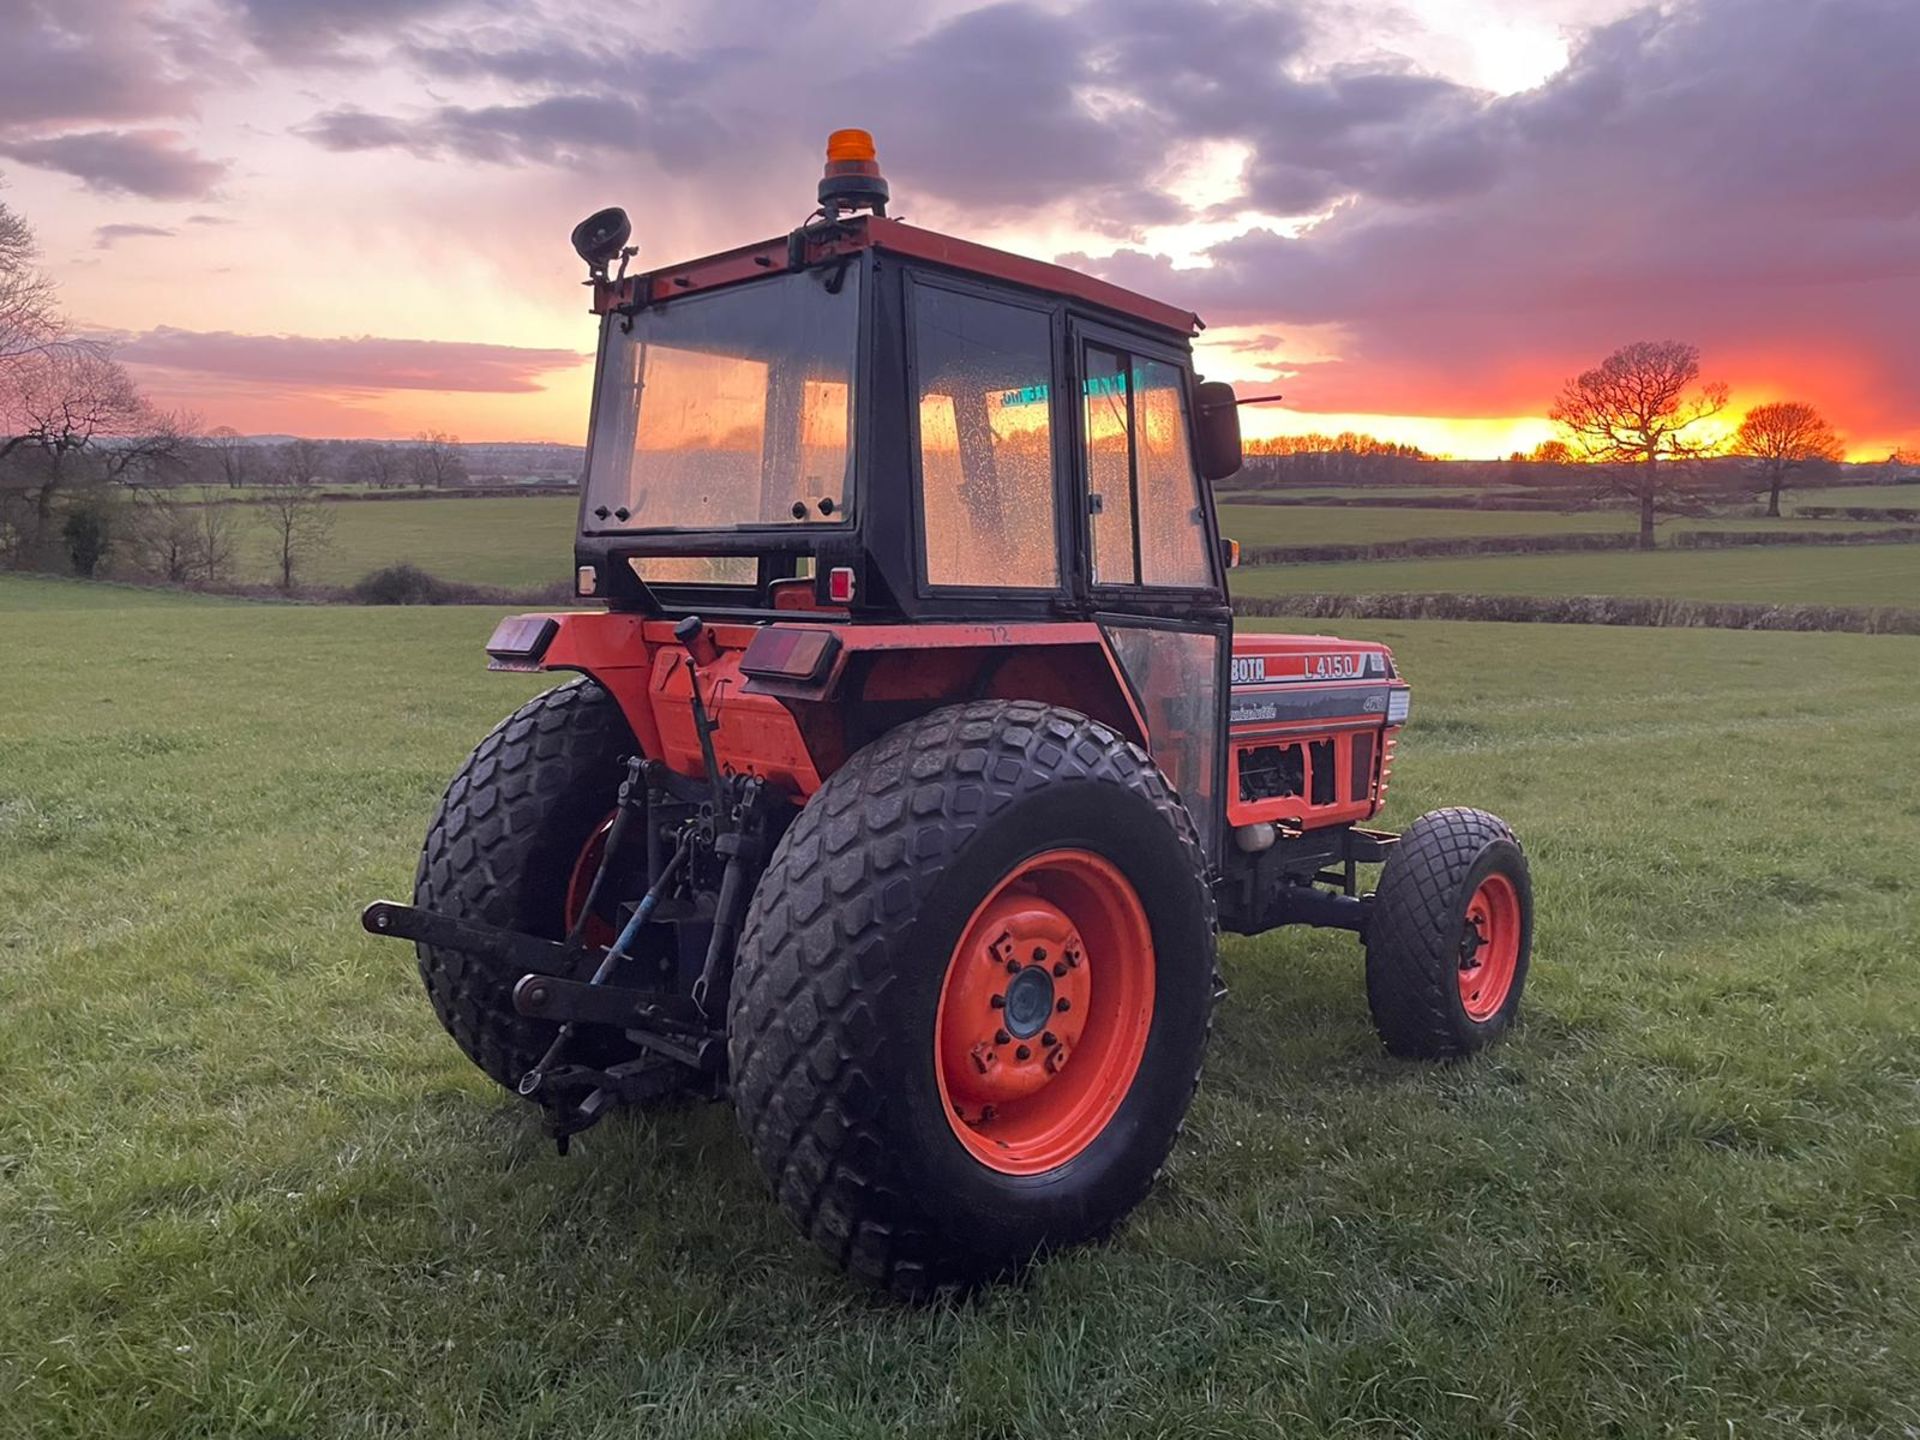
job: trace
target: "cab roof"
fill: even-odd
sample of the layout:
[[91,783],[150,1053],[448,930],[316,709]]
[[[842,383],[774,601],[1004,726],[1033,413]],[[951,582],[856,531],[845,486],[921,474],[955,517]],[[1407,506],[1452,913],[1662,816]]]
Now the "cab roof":
[[802,268],[873,249],[1073,299],[1191,338],[1204,326],[1196,314],[1074,270],[878,216],[860,215],[835,222],[805,227],[785,236],[614,280],[596,281],[593,310],[601,314]]

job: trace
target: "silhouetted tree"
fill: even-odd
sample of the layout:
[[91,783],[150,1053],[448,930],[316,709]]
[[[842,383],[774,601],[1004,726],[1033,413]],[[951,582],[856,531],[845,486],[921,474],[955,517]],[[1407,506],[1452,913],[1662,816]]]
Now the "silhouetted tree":
[[248,442],[232,426],[219,426],[208,432],[204,444],[213,457],[219,479],[230,488],[242,488],[257,470],[258,447]]
[[1723,383],[1701,384],[1698,348],[1687,343],[1639,341],[1620,348],[1597,366],[1567,381],[1549,416],[1564,428],[1572,445],[1583,458],[1620,467],[1610,475],[1612,484],[1638,501],[1640,548],[1654,549],[1656,505],[1678,461],[1705,456],[1714,448],[1711,442],[1690,431],[1725,408],[1727,393]]
[[439,430],[424,430],[414,437],[415,442],[409,453],[410,466],[415,482],[423,487],[443,488],[466,482],[468,477],[467,466],[459,448],[458,437]]
[[1779,517],[1781,495],[1790,475],[1811,465],[1837,463],[1844,453],[1839,436],[1813,406],[1796,400],[1760,404],[1747,413],[1734,439],[1733,453],[1750,458],[1768,487],[1768,515]]
[[283,483],[272,490],[260,509],[271,543],[272,557],[278,572],[278,584],[283,591],[292,592],[299,571],[331,545],[334,517],[332,509],[311,485]]

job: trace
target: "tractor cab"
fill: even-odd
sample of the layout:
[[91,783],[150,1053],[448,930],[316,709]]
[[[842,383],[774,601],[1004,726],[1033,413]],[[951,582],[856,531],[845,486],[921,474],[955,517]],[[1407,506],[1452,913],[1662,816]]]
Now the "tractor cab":
[[828,176],[824,211],[793,234],[676,266],[612,279],[596,274],[593,306],[601,318],[595,397],[576,551],[579,591],[620,609],[715,616],[805,611],[863,622],[1136,614],[1224,626],[1225,589],[1207,482],[1239,468],[1238,426],[1229,386],[1195,384],[1189,352],[1196,316],[1088,276],[889,220],[871,185],[878,169],[860,182],[869,213],[845,214]]

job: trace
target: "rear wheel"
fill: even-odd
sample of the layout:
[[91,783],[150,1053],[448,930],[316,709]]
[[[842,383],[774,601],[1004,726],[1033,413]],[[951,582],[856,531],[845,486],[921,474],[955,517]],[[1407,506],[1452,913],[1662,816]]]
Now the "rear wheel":
[[1527,861],[1509,826],[1496,816],[1474,809],[1450,808],[1424,814],[1402,837],[1383,870],[1366,931],[1368,998],[1377,1029],[1391,1053],[1415,1058],[1448,1058],[1472,1053],[1492,1043],[1509,1028],[1518,1010],[1531,956],[1532,898]]
[[[435,913],[555,939],[564,938],[583,901],[602,854],[621,775],[620,761],[637,747],[615,700],[593,682],[582,678],[545,692],[524,704],[482,740],[450,785],[430,824],[416,874],[414,905]],[[456,950],[422,944],[416,946],[421,976],[438,1017],[468,1057],[495,1081],[510,1088],[542,1058],[558,1027],[518,1015],[510,999],[519,968]],[[642,1052],[615,1031],[588,1027],[578,1033],[570,1059],[601,1067],[634,1058]],[[582,938],[591,945],[612,943],[610,912],[590,917]],[[686,1071],[663,1060],[655,1089],[663,1095],[683,1087]],[[606,894],[632,893],[632,884],[605,886]]]
[[1214,915],[1201,855],[1188,813],[1144,754],[1107,728],[1073,712],[1015,701],[946,708],[900,728],[856,755],[809,801],[774,853],[743,928],[729,1021],[734,1099],[751,1148],[783,1206],[840,1264],[904,1294],[970,1280],[1105,1231],[1143,1198],[1170,1150],[1196,1084],[1213,1002]]

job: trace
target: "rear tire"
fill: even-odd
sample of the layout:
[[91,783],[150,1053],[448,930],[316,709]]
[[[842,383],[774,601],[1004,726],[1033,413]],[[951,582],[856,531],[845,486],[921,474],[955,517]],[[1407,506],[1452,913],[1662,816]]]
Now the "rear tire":
[[[1172,1147],[1198,1081],[1214,992],[1214,904],[1187,810],[1145,754],[1108,728],[1074,712],[1033,703],[994,701],[942,709],[893,731],[852,757],[807,804],[774,853],[744,922],[728,1027],[734,1100],[751,1150],[789,1216],[839,1264],[899,1294],[917,1295],[1012,1268],[1041,1250],[1094,1238],[1123,1217],[1145,1196]],[[975,1082],[992,1066],[1010,1086],[990,1116]]]
[[[413,904],[434,913],[559,940],[565,937],[577,867],[616,801],[622,759],[638,748],[618,705],[603,688],[582,677],[543,693],[524,704],[481,741],[449,786],[431,822],[417,868]],[[558,1030],[553,1023],[524,1018],[512,1006],[511,992],[522,971],[487,958],[422,943],[416,946],[421,977],[437,1015],[464,1053],[488,1076],[509,1089],[542,1058]],[[583,1028],[574,1041],[571,1059],[601,1067],[638,1057],[640,1049],[612,1030]],[[663,1060],[653,1092],[663,1096],[683,1087],[688,1071]]]
[[1423,814],[1401,838],[1384,867],[1365,933],[1367,997],[1378,1032],[1390,1053],[1408,1058],[1445,1059],[1471,1054],[1494,1042],[1510,1027],[1518,1010],[1529,966],[1532,932],[1532,896],[1527,861],[1509,825],[1492,814],[1475,809],[1449,808]]

